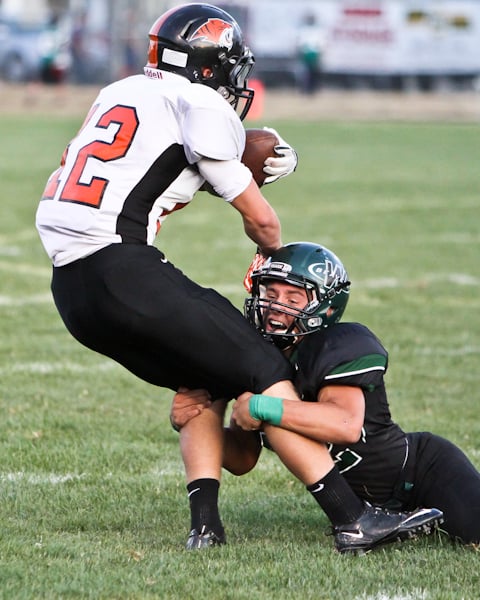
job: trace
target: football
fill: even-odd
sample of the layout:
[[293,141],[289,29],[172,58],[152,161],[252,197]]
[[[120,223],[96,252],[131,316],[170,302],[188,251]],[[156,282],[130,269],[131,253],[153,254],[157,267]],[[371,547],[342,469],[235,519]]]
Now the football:
[[241,160],[251,171],[254,179],[259,187],[263,185],[265,179],[268,175],[263,172],[264,162],[267,157],[275,155],[274,147],[280,143],[275,134],[267,130],[256,128],[246,129],[246,140],[245,149]]

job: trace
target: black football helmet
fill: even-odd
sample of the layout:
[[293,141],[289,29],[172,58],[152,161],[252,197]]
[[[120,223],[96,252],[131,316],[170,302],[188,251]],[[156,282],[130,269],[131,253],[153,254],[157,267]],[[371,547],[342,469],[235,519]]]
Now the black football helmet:
[[[325,247],[310,242],[298,242],[286,245],[274,252],[259,269],[252,273],[252,296],[245,301],[244,310],[245,316],[262,334],[271,339],[280,348],[285,349],[297,342],[301,337],[332,325],[342,317],[348,301],[350,284],[347,273],[342,263],[336,255]],[[301,310],[265,297],[266,284],[271,281],[278,281],[303,288],[307,295],[307,304]],[[269,310],[275,310],[295,318],[287,331],[283,330],[277,334],[265,330],[264,315]]]
[[159,17],[150,30],[149,35],[150,40],[147,65],[144,69],[160,69],[173,72],[188,78],[192,82],[204,84],[218,91],[236,109],[241,98],[243,103],[239,110],[241,119],[245,118],[253,100],[254,90],[247,87],[247,80],[255,62],[254,56],[243,40],[243,34],[237,22],[225,11],[212,5],[201,3],[192,3],[173,8]]

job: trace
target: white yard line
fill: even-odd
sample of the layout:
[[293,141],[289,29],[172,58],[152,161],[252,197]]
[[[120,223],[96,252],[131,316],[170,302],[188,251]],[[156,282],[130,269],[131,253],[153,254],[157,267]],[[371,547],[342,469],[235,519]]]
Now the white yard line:
[[42,375],[46,375],[54,373],[70,372],[71,373],[90,373],[99,371],[102,372],[111,370],[117,368],[123,368],[113,361],[97,362],[91,365],[81,365],[67,361],[63,362],[56,361],[54,364],[45,362],[14,363],[8,366],[0,368],[0,377],[14,374],[23,373]]
[[480,354],[480,346],[467,345],[454,348],[450,346],[442,348],[438,346],[432,347],[418,347],[413,350],[414,354],[428,356],[432,355],[439,356],[463,356]]
[[421,277],[406,281],[399,278],[391,277],[353,281],[352,285],[356,288],[369,288],[373,289],[390,288],[415,288],[420,285],[433,284],[440,282],[451,283],[466,286],[480,286],[480,278],[471,274],[463,273],[428,273]]
[[64,474],[46,473],[42,474],[20,472],[0,473],[0,482],[5,483],[12,482],[10,483],[25,482],[32,485],[53,484],[51,485],[56,485],[71,481],[80,480],[86,476],[84,473],[80,474],[68,473]]
[[[0,484],[11,483],[25,483],[31,485],[58,485],[74,481],[80,481],[88,478],[89,474],[84,472],[82,473],[35,473],[29,472],[17,471],[13,472],[0,473]],[[161,466],[138,477],[147,477],[153,481],[159,482],[163,477],[183,475],[184,471],[180,458],[175,462],[171,462],[163,467]],[[115,476],[111,473],[107,473],[103,475],[95,475],[95,478],[102,478],[107,481]]]
[[[13,261],[0,260],[0,271],[12,273],[16,273],[24,275],[35,276],[45,278],[47,282],[51,276],[51,267],[40,266],[29,263],[20,263]],[[0,255],[5,254],[2,252],[0,252]]]
[[[405,594],[401,593],[380,592],[374,595],[368,595],[356,596],[353,600],[427,600],[430,596],[426,590],[417,590]],[[462,600],[460,597],[458,600]]]
[[36,294],[22,297],[16,297],[10,296],[0,295],[0,306],[13,307],[18,306],[22,306],[34,304],[44,304],[49,303],[53,304],[53,301],[51,293],[44,293],[40,294]]
[[11,246],[24,241],[38,240],[40,244],[40,239],[38,234],[35,228],[31,227],[32,228],[27,228],[20,231],[16,231],[10,234],[0,234],[0,246]]

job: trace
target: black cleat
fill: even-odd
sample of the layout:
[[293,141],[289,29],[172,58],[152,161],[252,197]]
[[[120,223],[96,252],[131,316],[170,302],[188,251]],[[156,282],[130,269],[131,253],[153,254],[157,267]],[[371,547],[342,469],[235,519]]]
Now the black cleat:
[[397,541],[403,541],[414,538],[420,535],[427,535],[433,532],[443,521],[443,513],[435,508],[420,508],[410,512],[392,512],[382,508],[373,506],[366,502],[365,510],[357,520],[349,524],[334,527],[333,532],[336,550],[341,553],[349,553],[362,554],[380,546]]
[[189,535],[186,545],[186,550],[193,550],[222,545],[226,544],[225,534],[218,535],[211,530],[205,531],[205,527],[203,527],[200,533],[197,529],[192,529]]

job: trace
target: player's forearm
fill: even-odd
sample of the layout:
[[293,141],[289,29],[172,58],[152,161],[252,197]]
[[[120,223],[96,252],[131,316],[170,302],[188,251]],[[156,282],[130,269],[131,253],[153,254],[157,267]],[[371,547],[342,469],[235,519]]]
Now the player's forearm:
[[283,411],[280,426],[285,429],[290,430],[317,441],[341,444],[357,442],[361,434],[362,422],[357,416],[328,403],[311,403],[283,400]]
[[243,218],[245,232],[257,245],[262,253],[268,256],[274,251],[282,246],[281,231],[281,227],[280,220],[273,209],[268,204],[263,211],[254,218],[244,215]]
[[259,248],[265,255],[269,255],[275,250],[282,246],[281,231],[281,223],[276,213],[261,193],[258,187],[252,179],[250,184],[245,191],[232,201],[232,206],[241,213],[243,221],[245,233]]
[[[358,409],[351,409],[339,406],[333,402],[320,402],[310,403],[257,394],[250,397],[248,401],[248,417],[266,423],[291,431],[319,442],[344,444],[357,442],[361,434],[363,422],[363,411]],[[235,407],[237,411],[236,415],[237,421],[244,427],[248,422],[241,418],[247,406],[243,399],[239,399]]]
[[272,254],[276,250],[282,246],[281,233],[280,226],[273,223],[260,224],[256,223],[252,225],[244,222],[245,226],[245,231],[249,238],[256,243],[257,247],[263,255],[268,256]]

